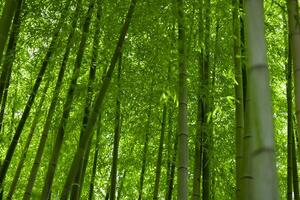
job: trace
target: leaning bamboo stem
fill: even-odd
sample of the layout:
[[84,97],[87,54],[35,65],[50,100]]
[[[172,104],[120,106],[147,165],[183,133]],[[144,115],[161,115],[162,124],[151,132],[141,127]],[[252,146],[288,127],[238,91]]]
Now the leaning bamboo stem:
[[17,4],[21,4],[22,2],[22,0],[6,0],[0,20],[0,58],[0,62],[1,64],[4,49],[5,47],[9,31],[13,17],[17,8]]
[[123,26],[120,34],[119,39],[117,44],[109,67],[98,94],[95,99],[94,103],[95,102],[91,112],[89,118],[85,132],[85,136],[79,145],[74,156],[68,176],[64,187],[69,191],[70,184],[68,183],[72,183],[74,179],[79,166],[82,164],[85,153],[87,151],[87,147],[91,138],[92,138],[93,132],[94,127],[100,112],[102,108],[102,104],[107,90],[110,84],[111,79],[117,60],[120,55],[121,51],[129,26],[137,0],[132,0]]
[[[0,186],[1,188],[4,180],[9,166],[16,147],[17,145],[25,124],[29,115],[37,93],[49,63],[54,51],[54,49],[58,40],[58,37],[65,18],[67,14],[67,12],[63,12],[61,16],[61,18],[53,34],[53,37],[47,52],[43,60],[40,70],[36,79],[25,107],[21,118],[12,140],[7,151],[3,165],[1,166],[0,173]],[[68,8],[68,4],[67,3],[66,8],[67,9]]]
[[[77,22],[79,11],[80,5],[80,1],[78,1],[73,20],[71,25],[72,29],[68,37],[67,42],[66,48],[58,76],[53,93],[52,99],[50,105],[48,109],[46,120],[44,124],[38,147],[34,160],[32,168],[31,168],[28,180],[25,191],[23,197],[24,200],[26,200],[30,199],[32,190],[34,185],[39,168],[42,157],[50,128],[51,123],[54,115],[62,84],[66,68],[69,55],[71,47],[73,43],[73,38],[75,29]],[[65,9],[67,8],[69,7],[65,7]],[[67,5],[68,6],[69,2]]]
[[[100,20],[102,12],[102,0],[97,0],[96,4],[97,8],[97,12],[96,16],[97,16],[95,25],[96,29],[93,37],[93,44],[92,57],[91,61],[90,66],[89,78],[87,86],[87,93],[84,110],[84,115],[83,117],[81,131],[79,140],[82,140],[83,135],[88,121],[88,117],[90,112],[93,94],[94,80],[95,80],[96,72],[96,64],[98,56],[99,41],[100,29]],[[74,181],[71,192],[71,198],[74,199],[78,197],[79,198],[81,193],[83,181],[84,181],[84,177],[89,157],[90,147],[91,145],[89,144],[88,150],[86,153],[83,165],[84,166],[80,166]]]
[[[71,109],[72,104],[74,99],[75,91],[77,84],[77,80],[79,76],[80,72],[81,64],[83,57],[86,45],[87,38],[89,31],[91,19],[95,3],[95,0],[90,1],[88,10],[84,22],[82,30],[82,34],[79,47],[77,53],[74,67],[72,76],[68,90],[65,103],[63,108],[63,112],[58,129],[56,138],[49,164],[41,196],[41,199],[48,199],[50,194],[51,187],[56,169],[57,163],[60,153],[59,153],[64,139],[65,131],[65,126],[67,123]],[[64,193],[66,198],[69,193]]]
[[40,100],[38,107],[37,105],[37,110],[33,119],[31,128],[26,140],[25,145],[23,148],[22,154],[18,164],[17,167],[13,180],[10,186],[9,192],[7,196],[7,199],[12,199],[12,197],[15,191],[17,184],[19,180],[20,175],[23,168],[27,153],[33,137],[34,135],[35,130],[38,123],[38,121],[41,115],[42,106],[43,106],[47,91],[48,91],[49,86],[49,82],[48,80],[46,84],[45,84],[41,99]]

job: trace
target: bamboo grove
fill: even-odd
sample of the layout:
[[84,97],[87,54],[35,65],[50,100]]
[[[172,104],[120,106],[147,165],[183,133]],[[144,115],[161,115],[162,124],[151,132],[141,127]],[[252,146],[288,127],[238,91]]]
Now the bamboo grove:
[[234,0],[230,1],[202,0],[145,1],[137,0],[64,0],[60,1],[40,0],[2,0],[0,7],[0,199],[90,199],[120,200],[125,199],[207,200],[220,199],[255,200],[300,199],[299,191],[298,170],[300,151],[300,39],[299,8],[297,0]]

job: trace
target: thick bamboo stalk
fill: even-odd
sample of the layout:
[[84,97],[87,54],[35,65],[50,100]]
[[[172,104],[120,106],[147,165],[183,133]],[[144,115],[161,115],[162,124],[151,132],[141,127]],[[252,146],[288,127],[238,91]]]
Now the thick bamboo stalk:
[[254,128],[254,151],[251,156],[251,161],[253,165],[253,172],[255,179],[255,183],[253,186],[253,199],[258,200],[278,200],[278,194],[276,168],[274,146],[273,118],[271,94],[269,84],[269,78],[266,53],[266,49],[264,31],[264,21],[263,0],[253,0],[251,1],[246,1],[246,14],[248,33],[249,61],[249,66],[250,92],[252,109],[249,112],[253,112]]
[[289,34],[291,41],[291,51],[294,69],[294,87],[296,108],[297,126],[298,134],[300,134],[300,82],[300,35],[299,14],[299,10],[298,1],[296,0],[287,0],[288,16],[288,20]]
[[155,176],[155,180],[153,196],[153,200],[157,200],[158,199],[159,187],[161,172],[161,166],[163,154],[162,155],[163,151],[164,140],[166,121],[167,107],[166,102],[163,107],[162,121],[161,126],[161,132],[159,146],[157,159]]
[[300,200],[299,187],[299,179],[298,175],[297,160],[296,152],[295,137],[293,133],[292,136],[292,145],[291,143],[292,147],[292,167],[293,173],[292,171],[293,177],[293,182],[294,198],[296,200]]
[[[142,162],[141,170],[140,175],[139,181],[138,194],[138,200],[140,200],[142,199],[143,191],[144,182],[146,169],[147,161],[148,146],[149,140],[150,129],[151,111],[151,106],[150,104],[147,113],[147,122],[145,134],[145,139],[143,147]],[[150,98],[152,98],[152,92],[150,96]]]
[[173,152],[171,164],[170,169],[170,173],[167,185],[166,200],[172,200],[173,191],[173,187],[175,174],[176,160],[177,154],[178,142],[177,138],[174,138]]
[[178,189],[177,198],[181,200],[188,200],[188,135],[187,112],[187,84],[186,49],[186,38],[185,34],[184,11],[184,4],[183,0],[177,0],[178,24],[178,53],[179,71],[178,80],[179,86],[178,93],[179,103],[178,126],[178,156],[177,179],[177,183]]
[[243,81],[242,72],[241,49],[241,44],[240,40],[241,40],[240,34],[239,5],[239,0],[232,0],[233,8],[232,14],[233,18],[233,38],[234,46],[233,51],[235,75],[236,84],[235,85],[236,108],[235,112],[236,128],[235,145],[236,143],[236,199],[241,199],[241,183],[242,165],[241,167],[242,159],[242,138],[244,135],[244,106]]
[[[16,46],[19,36],[22,17],[21,17],[24,1],[22,0],[18,2],[12,26],[8,43],[7,48],[5,55],[1,73],[0,80],[0,104],[3,109],[5,108],[6,100],[6,98],[4,94],[3,96],[3,92],[8,89],[9,83],[10,81],[12,68],[15,57],[16,51]],[[3,116],[1,111],[0,124],[0,131],[3,120]],[[2,112],[2,108],[1,109]]]
[[[292,60],[291,53],[290,42],[290,38],[288,35],[285,40],[285,55],[287,59],[286,66],[286,81],[287,79],[286,88],[287,109],[288,116],[287,119],[287,142],[288,140],[287,149],[287,154],[288,152],[287,159],[287,200],[292,200],[293,198],[293,154],[292,152],[293,148],[292,143],[292,138],[294,133],[293,126],[293,115],[292,110],[293,106],[292,95],[292,65],[291,58]],[[284,13],[283,12],[283,16],[286,27],[287,27],[287,21]]]
[[110,192],[110,200],[115,200],[116,196],[117,175],[117,170],[119,149],[119,145],[121,133],[121,85],[120,87],[121,82],[122,64],[122,55],[120,55],[119,60],[118,72],[117,81],[117,88],[118,86],[117,93],[116,107],[115,120],[114,136],[113,155],[111,171],[111,175]]
[[[165,199],[168,199],[169,185],[170,180],[171,182],[171,169],[173,161],[173,157],[174,151],[173,153],[173,148],[172,144],[174,143],[173,128],[173,111],[174,113],[173,103],[171,99],[171,97],[168,102],[168,127],[167,146],[167,167],[166,165],[167,171],[167,175],[165,193]],[[171,72],[170,69],[169,72]]]
[[99,115],[98,123],[98,127],[97,131],[96,138],[95,150],[93,160],[92,173],[89,188],[89,200],[92,200],[94,195],[94,191],[96,175],[97,166],[99,150],[100,143],[99,145],[101,134],[101,115]]

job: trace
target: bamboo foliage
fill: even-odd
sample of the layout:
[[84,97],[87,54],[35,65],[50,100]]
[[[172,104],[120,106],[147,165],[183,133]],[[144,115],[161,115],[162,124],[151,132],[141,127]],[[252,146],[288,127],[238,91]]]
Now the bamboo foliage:
[[[99,43],[100,25],[100,21],[102,10],[102,6],[101,4],[102,2],[98,0],[97,3],[96,26],[96,30],[94,34],[93,43],[93,47],[91,63],[89,75],[89,79],[87,89],[87,94],[84,111],[84,114],[82,122],[82,127],[81,131],[80,140],[82,139],[84,131],[85,128],[88,120],[88,116],[90,112],[91,105],[91,101],[93,96],[93,86],[95,81],[96,71],[96,65],[98,54]],[[79,198],[80,196],[81,191],[87,164],[87,163],[89,156],[89,151],[90,150],[88,150],[85,156],[85,160],[84,161],[83,166],[81,166],[77,173],[71,193],[71,198],[75,198],[75,196]],[[90,149],[90,143],[88,148],[88,149]]]
[[93,129],[95,125],[95,123],[98,117],[104,97],[110,83],[111,77],[115,67],[117,60],[117,59],[120,55],[122,46],[123,46],[124,40],[128,30],[135,6],[136,6],[137,0],[132,0],[123,26],[121,30],[121,31],[118,42],[115,49],[112,59],[104,80],[101,86],[100,91],[96,97],[95,99],[95,103],[90,114],[89,118],[85,132],[85,136],[79,146],[73,159],[73,161],[66,182],[71,182],[74,180],[75,174],[78,169],[78,165],[80,166],[83,161],[84,154],[85,154],[88,143],[90,139],[93,134]]
[[54,90],[53,91],[53,95],[50,106],[49,105],[46,121],[45,121],[42,133],[37,151],[34,162],[33,166],[32,166],[30,174],[26,188],[26,190],[23,197],[25,199],[29,199],[34,185],[37,174],[40,164],[44,150],[50,128],[51,123],[56,107],[64,76],[70,51],[72,45],[74,33],[78,17],[80,6],[80,1],[78,1],[77,7],[75,12],[74,15],[74,19],[72,23],[72,29],[68,37],[68,40],[66,48],[61,66],[59,73]]
[[66,125],[71,109],[71,105],[72,105],[76,88],[77,80],[79,76],[81,64],[85,48],[87,38],[89,30],[91,18],[95,4],[95,0],[90,1],[90,2],[86,17],[85,18],[83,26],[81,39],[79,48],[77,52],[75,63],[72,76],[67,95],[63,110],[63,113],[60,122],[53,149],[45,181],[41,196],[42,199],[48,199],[49,197],[54,175],[56,168],[56,164],[59,156],[59,152],[61,148],[63,141],[65,132],[64,128]]
[[[53,34],[53,37],[48,49],[37,77],[29,97],[23,112],[21,119],[16,130],[13,138],[6,154],[5,160],[1,167],[0,172],[0,188],[5,178],[5,177],[13,155],[19,139],[21,135],[23,128],[28,117],[32,106],[41,83],[44,75],[48,66],[49,62],[54,50],[57,40],[63,21],[63,20],[67,13],[65,11],[62,15],[60,20]],[[65,10],[69,7],[69,4],[67,3]]]
[[44,103],[46,96],[47,91],[49,87],[49,82],[48,80],[46,84],[45,84],[41,99],[40,100],[35,116],[32,122],[32,126],[31,126],[29,135],[27,137],[25,145],[23,149],[23,154],[22,152],[21,158],[18,164],[14,177],[7,196],[7,199],[12,199],[12,197],[16,189],[17,183],[19,180],[20,175],[23,167],[24,167],[24,163],[27,155],[28,150],[32,140],[39,118],[41,114],[42,107]]
[[5,0],[0,2],[0,199],[131,199],[202,200],[221,199],[254,200],[299,199],[298,160],[299,144],[299,105],[298,69],[299,27],[298,0],[276,1],[248,0],[219,1],[215,0],[137,1],[82,0],[44,1]]

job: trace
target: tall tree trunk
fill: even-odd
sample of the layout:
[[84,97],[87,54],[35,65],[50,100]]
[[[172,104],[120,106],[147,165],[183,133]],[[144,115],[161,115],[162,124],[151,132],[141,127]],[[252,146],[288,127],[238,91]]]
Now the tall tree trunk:
[[[171,99],[172,98],[169,98],[168,107],[168,127],[167,146],[167,176],[165,194],[165,199],[168,199],[169,183],[171,178],[171,168],[173,160],[173,155],[174,153],[172,148],[173,148],[172,144],[174,143],[177,138],[175,136],[175,140],[172,138],[174,138],[173,133],[173,103]],[[175,150],[176,152],[176,149]]]
[[[97,12],[96,16],[97,16],[95,24],[96,29],[94,34],[93,43],[92,59],[91,60],[89,78],[87,88],[87,95],[85,104],[84,113],[82,124],[81,132],[80,136],[80,140],[82,140],[83,134],[87,124],[90,111],[93,94],[94,83],[96,71],[96,65],[98,56],[100,28],[100,20],[102,12],[102,0],[97,0]],[[82,186],[86,169],[87,164],[89,156],[90,148],[90,144],[87,153],[86,151],[85,159],[83,165],[79,169],[76,175],[72,188],[71,195],[71,199],[75,199],[75,196],[79,198],[80,196]]]
[[95,150],[93,160],[92,173],[90,182],[89,191],[89,200],[91,200],[93,199],[94,191],[95,179],[96,175],[97,165],[99,151],[99,147],[101,128],[101,115],[100,113],[98,121],[98,125],[99,123],[96,136]]
[[73,102],[75,90],[76,90],[77,80],[79,76],[80,72],[81,64],[83,57],[86,45],[87,37],[88,36],[91,19],[95,3],[95,0],[91,0],[89,3],[89,7],[83,24],[82,33],[79,48],[77,52],[75,63],[72,76],[67,94],[66,100],[63,108],[63,112],[58,129],[58,130],[49,164],[41,196],[41,199],[48,199],[54,176],[57,164],[58,159],[60,154],[60,150],[63,142],[65,131],[65,127],[67,123],[71,109],[71,106]]
[[242,169],[241,180],[241,200],[252,200],[253,198],[252,188],[254,183],[254,179],[252,170],[252,166],[250,160],[251,155],[253,151],[253,145],[254,141],[253,136],[253,122],[251,114],[253,113],[248,112],[251,110],[250,103],[249,93],[248,74],[246,63],[246,51],[247,41],[245,37],[244,14],[245,14],[244,7],[244,0],[239,0],[239,7],[241,12],[240,21],[240,27],[241,49],[241,58],[243,90],[244,117],[244,124],[245,126],[244,131],[244,135],[242,138],[243,142],[242,149],[242,161],[241,165]]
[[[287,125],[288,123],[287,130],[287,142],[288,140],[287,149],[287,154],[288,152],[287,159],[287,198],[288,200],[292,200],[293,192],[293,178],[292,180],[293,173],[293,169],[292,146],[292,138],[294,130],[293,129],[292,110],[292,69],[290,55],[289,50],[286,50],[287,58],[288,56],[288,61],[286,65],[286,75],[287,81],[286,85],[287,109],[288,116],[287,119]],[[288,44],[286,44],[286,49],[290,49]]]
[[[0,200],[4,199],[3,198],[3,188],[4,187],[0,188]],[[2,165],[2,161],[0,161],[0,168]]]
[[0,186],[1,188],[5,177],[13,155],[16,147],[17,145],[22,132],[23,128],[28,117],[33,104],[40,85],[50,60],[54,51],[54,49],[58,40],[59,33],[63,23],[67,14],[66,10],[68,9],[69,5],[69,0],[66,6],[66,7],[62,13],[61,18],[54,32],[51,42],[44,59],[43,60],[42,65],[39,72],[27,102],[25,108],[14,135],[7,152],[5,158],[3,165],[1,166],[0,173]]
[[[3,99],[2,101],[0,113],[0,134],[3,126],[4,113],[5,114],[6,103],[8,95],[8,88],[6,88],[3,95],[2,99]],[[11,120],[12,122],[14,119],[14,117],[12,117]],[[13,111],[13,107],[12,105],[12,109]],[[9,81],[10,83],[10,80]]]
[[[151,121],[152,107],[151,103],[149,103],[148,102],[147,115],[147,119],[144,133],[145,133],[144,137],[144,141],[142,155],[142,164],[139,178],[138,193],[138,200],[142,200],[144,183],[146,171],[147,161],[148,149],[150,134],[151,129],[150,126]],[[153,85],[154,83],[152,78],[151,85],[151,90],[148,96],[149,96],[149,102],[151,102],[151,101],[153,97]]]
[[[287,115],[288,113],[287,120],[287,142],[288,140],[287,149],[287,154],[288,152],[287,159],[287,200],[292,200],[293,198],[293,158],[292,147],[293,149],[292,142],[293,144],[292,139],[294,133],[293,126],[293,115],[292,110],[293,106],[292,97],[292,72],[291,53],[290,42],[290,38],[288,35],[285,40],[285,55],[287,59],[286,68],[286,81],[287,79],[286,88],[287,109]],[[285,12],[282,14],[284,19],[285,25],[286,23]]]
[[[298,138],[300,138],[299,134],[300,132],[300,78],[300,28],[298,18],[299,20],[299,10],[298,1],[296,0],[287,0],[288,16],[288,21],[289,33],[291,45],[291,53],[294,69],[294,86],[296,107],[297,127]],[[293,180],[294,184],[294,188],[296,188],[296,190],[294,190],[295,195],[295,199],[299,198],[299,188],[298,183],[295,183],[295,180]],[[294,168],[293,171],[295,173],[297,172],[297,168]],[[293,177],[297,178],[296,174],[293,174]],[[295,156],[297,155],[292,155]],[[295,193],[297,192],[298,194]]]
[[241,50],[241,43],[239,19],[239,0],[232,0],[233,8],[232,12],[233,22],[233,37],[234,45],[233,52],[234,60],[235,78],[236,82],[235,86],[236,108],[235,107],[236,134],[235,138],[236,150],[236,200],[241,199],[241,177],[242,169],[241,165],[242,161],[242,139],[244,135],[244,109],[243,80],[242,73]]
[[111,172],[110,174],[108,182],[107,180],[107,184],[106,187],[107,185],[106,189],[105,200],[109,200],[110,196],[110,186],[109,182],[111,182]]
[[203,60],[202,69],[201,78],[200,76],[202,87],[203,92],[202,99],[202,108],[203,120],[201,124],[202,130],[203,159],[202,166],[203,164],[202,171],[202,200],[210,200],[210,158],[209,154],[211,149],[212,130],[210,126],[209,120],[210,104],[209,99],[210,101],[210,80],[209,82],[210,71],[209,64],[210,66],[209,53],[210,49],[209,48],[210,21],[210,0],[205,1],[204,10],[205,22],[204,39],[204,46],[203,57],[202,62]]
[[178,141],[176,137],[174,139],[173,152],[171,164],[170,169],[170,173],[167,185],[166,200],[172,200],[173,188],[174,179],[175,173],[176,162]]
[[28,150],[34,134],[39,119],[41,115],[42,105],[43,107],[44,102],[49,86],[49,80],[48,80],[44,87],[43,93],[38,106],[37,105],[37,110],[34,116],[34,118],[31,124],[32,124],[24,146],[20,160],[19,160],[15,174],[13,178],[13,180],[10,186],[9,192],[7,196],[7,199],[12,199],[12,197],[15,191],[21,172],[23,168],[24,164],[27,154]]
[[[213,113],[215,108],[215,102],[214,97],[216,92],[212,89],[216,87],[216,75],[217,67],[218,55],[220,54],[219,49],[219,43],[220,17],[217,17],[216,22],[215,28],[214,49],[212,62],[211,66],[211,82],[210,87],[211,89],[209,93],[210,95],[210,108],[209,112],[212,113],[209,121],[210,133],[210,151],[212,152],[210,155],[211,162],[211,166],[215,166],[215,163],[213,163],[215,157],[214,150],[215,143],[214,142],[214,117]],[[210,195],[210,199],[215,199],[215,186],[216,180],[215,175],[216,169],[212,168],[210,178],[211,183],[210,186],[211,190]]]
[[[241,59],[242,76],[242,80],[243,86],[242,84],[243,90],[243,96],[244,114],[244,126],[246,126],[246,110],[247,92],[247,76],[246,57],[246,47],[245,24],[245,18],[244,0],[239,0],[239,7],[240,15],[239,19],[240,35],[240,41]],[[244,129],[244,134],[245,132],[245,127]]]
[[[151,106],[150,104],[147,113],[147,124],[145,130],[145,139],[143,147],[142,164],[139,181],[138,196],[138,200],[140,200],[142,199],[143,191],[144,181],[146,168],[147,162],[148,145],[149,141],[150,126],[151,114]],[[150,95],[150,98],[152,98],[152,90]]]
[[122,48],[129,26],[137,0],[132,0],[124,23],[116,47],[105,77],[102,83],[100,90],[95,99],[89,118],[84,135],[85,136],[79,145],[74,156],[65,185],[69,185],[74,179],[79,166],[82,164],[85,153],[86,153],[88,144],[92,137],[93,133],[93,129],[94,127],[100,112],[102,108],[102,104],[107,90],[109,86],[114,69],[117,61],[121,53]]
[[164,103],[162,116],[161,131],[159,146],[157,160],[156,167],[156,171],[155,182],[153,196],[153,200],[157,200],[158,199],[159,187],[161,172],[162,155],[163,151],[164,140],[166,121],[167,107],[166,103]]
[[299,189],[298,172],[297,163],[297,159],[295,147],[295,137],[293,133],[292,136],[292,163],[293,167],[292,165],[293,173],[292,171],[293,177],[293,183],[294,195],[294,199],[296,200],[300,200]]
[[264,29],[264,25],[263,0],[257,0],[255,1],[246,1],[246,16],[248,28],[249,63],[249,73],[250,93],[252,109],[248,112],[253,112],[254,128],[255,137],[254,138],[254,145],[255,143],[254,151],[251,156],[251,161],[253,164],[253,173],[255,178],[255,182],[252,193],[253,193],[253,199],[258,200],[277,200],[278,196],[277,179],[275,161],[273,129],[273,119],[271,95],[269,85],[269,78],[267,62]]
[[119,150],[119,146],[121,127],[121,100],[120,102],[121,96],[121,85],[120,87],[121,81],[122,59],[122,55],[120,55],[119,59],[119,63],[117,81],[117,88],[118,86],[117,93],[116,109],[115,118],[115,125],[114,136],[113,155],[111,171],[111,175],[110,192],[110,200],[115,200],[116,194],[117,173],[118,157]]
[[[31,194],[36,178],[42,157],[45,146],[50,128],[51,123],[54,115],[60,92],[63,81],[64,76],[71,48],[74,41],[73,40],[74,35],[77,22],[80,11],[81,4],[81,0],[78,0],[77,3],[71,26],[72,28],[67,40],[66,50],[65,51],[60,69],[53,93],[52,98],[47,114],[46,121],[44,124],[42,133],[40,139],[36,155],[31,169],[26,188],[23,198],[25,200],[29,200],[31,196]],[[68,8],[67,6],[65,9]]]
[[[297,156],[300,157],[300,144],[298,136],[298,130],[297,132],[296,128],[294,128],[295,134],[294,138],[295,137],[296,148]],[[296,117],[294,114],[293,121],[294,126],[297,122],[296,119]]]
[[254,129],[252,112],[249,112],[252,108],[250,104],[251,100],[249,96],[249,84],[247,84],[247,95],[243,96],[247,98],[244,100],[245,106],[245,129],[243,139],[243,153],[242,166],[241,187],[241,194],[242,200],[252,200],[253,198],[253,193],[252,193],[254,181],[253,171],[252,167],[251,156],[253,151],[254,141],[254,132],[253,134]]
[[15,14],[16,9],[18,4],[22,4],[22,0],[6,0],[5,3],[0,20],[0,58],[0,62],[1,64],[4,49],[5,47],[8,36],[9,31],[11,26],[12,20]]
[[[201,125],[203,121],[203,104],[201,96],[201,92],[203,92],[201,87],[199,87],[197,103],[197,111],[198,109],[197,116],[197,122],[196,133],[195,148],[194,167],[193,187],[193,194],[192,199],[195,200],[200,200],[201,196],[200,190],[201,184],[201,180],[202,162],[203,162],[202,158],[203,154],[202,135],[202,127]],[[202,64],[202,62],[203,56],[202,51],[199,56],[199,66],[203,65]],[[201,67],[199,67],[199,78],[201,75]],[[201,85],[199,82],[199,86]]]
[[[202,199],[205,200],[209,200],[210,192],[210,160],[209,156],[210,148],[210,140],[211,136],[209,134],[211,133],[208,120],[209,114],[208,102],[207,95],[206,97],[202,97],[202,114],[202,118],[203,120],[201,124],[202,134],[202,151],[203,155],[202,159]],[[204,82],[209,79],[202,77],[202,79]],[[207,72],[205,68],[203,72],[204,74],[209,72],[208,71]],[[206,83],[204,87],[208,88],[208,84],[207,85]],[[205,66],[202,67],[206,68]],[[207,94],[209,93],[204,92]]]
[[300,31],[299,16],[299,12],[298,1],[296,0],[287,0],[288,14],[288,21],[289,33],[291,41],[291,51],[294,68],[294,73],[295,95],[296,109],[297,125],[298,135],[300,132]]
[[122,196],[123,186],[126,175],[126,172],[128,171],[124,170],[123,173],[122,177],[121,178],[119,187],[118,191],[117,195],[118,193],[117,197],[117,200],[120,200]]
[[[1,107],[0,120],[0,131],[2,126],[4,114],[6,103],[8,91],[12,70],[12,68],[16,52],[16,46],[19,36],[22,17],[21,17],[23,5],[23,1],[19,1],[16,10],[12,26],[12,30],[11,30],[6,52],[4,60],[1,74],[0,79],[0,103]],[[3,94],[4,91],[4,96]]]
[[198,65],[199,84],[197,104],[197,124],[196,129],[195,148],[194,163],[193,184],[193,192],[192,199],[195,200],[200,200],[201,196],[200,188],[201,186],[201,180],[203,156],[203,138],[202,123],[204,119],[203,118],[203,111],[204,113],[203,107],[202,94],[204,90],[203,89],[202,80],[201,80],[203,60],[203,51],[204,51],[203,47],[202,42],[204,39],[204,29],[203,10],[204,12],[203,5],[203,0],[200,0],[199,5],[199,16],[198,27],[199,31],[198,35],[199,38],[198,43],[200,50],[200,52],[198,52],[198,61],[199,67]]
[[178,79],[179,77],[179,87],[178,94],[179,102],[178,125],[178,177],[177,181],[178,191],[178,199],[183,200],[188,200],[188,135],[187,112],[187,84],[186,49],[186,38],[185,34],[184,11],[184,4],[183,0],[177,0],[178,22],[178,38],[179,74]]

